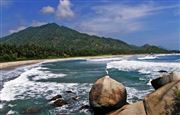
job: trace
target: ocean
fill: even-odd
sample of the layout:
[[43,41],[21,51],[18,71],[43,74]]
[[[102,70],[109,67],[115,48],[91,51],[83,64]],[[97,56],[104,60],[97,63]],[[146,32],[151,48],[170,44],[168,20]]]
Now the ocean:
[[[38,108],[36,115],[46,115],[69,114],[92,114],[88,109],[79,109],[84,105],[89,105],[88,97],[90,89],[95,81],[100,78],[108,74],[112,78],[122,83],[126,87],[127,93],[127,100],[129,103],[133,103],[143,99],[143,97],[154,90],[150,83],[151,80],[160,76],[161,70],[170,72],[173,71],[180,71],[180,54],[158,54],[154,55],[139,55],[117,56],[113,56],[109,58],[82,59],[54,62],[50,62],[46,63],[20,67],[13,70],[1,70],[0,82],[0,98],[1,102],[0,107],[0,114],[5,115],[16,115],[27,114],[27,108]],[[69,103],[61,107],[56,107],[52,106],[48,100],[57,95],[62,95],[63,99]],[[72,99],[76,97],[80,98],[76,100],[74,99]]]

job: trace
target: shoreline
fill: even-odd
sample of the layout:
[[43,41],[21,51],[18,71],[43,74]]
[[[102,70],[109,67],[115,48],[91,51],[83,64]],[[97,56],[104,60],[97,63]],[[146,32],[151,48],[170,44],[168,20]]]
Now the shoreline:
[[81,59],[86,59],[101,58],[106,58],[110,57],[108,58],[115,56],[128,56],[126,55],[105,55],[103,56],[90,56],[74,57],[62,58],[50,59],[46,59],[30,60],[16,61],[8,62],[4,62],[0,63],[0,70],[9,70],[14,69],[18,67],[29,65],[37,64],[46,63],[60,61],[72,60]]
[[[86,59],[101,58],[109,58],[117,56],[126,57],[128,57],[134,55],[139,56],[143,56],[148,55],[150,54],[132,54],[132,55],[109,55],[93,56],[85,56],[73,57],[61,58],[49,59],[45,59],[29,60],[18,61],[6,62],[1,62],[0,65],[0,70],[10,70],[14,69],[18,67],[29,65],[37,64],[46,63],[60,61],[72,60],[81,59]],[[170,54],[156,54],[159,55],[172,55]],[[177,54],[174,55],[180,55],[178,52]]]

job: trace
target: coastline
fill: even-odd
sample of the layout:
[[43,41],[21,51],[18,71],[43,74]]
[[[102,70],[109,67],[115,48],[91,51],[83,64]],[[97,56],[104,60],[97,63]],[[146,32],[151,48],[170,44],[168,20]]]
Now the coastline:
[[[23,66],[37,64],[52,62],[61,61],[71,60],[82,59],[86,59],[101,58],[110,58],[116,56],[121,56],[126,57],[134,55],[141,56],[148,55],[150,54],[133,54],[131,55],[109,55],[93,56],[85,56],[73,57],[61,58],[49,59],[45,59],[29,60],[18,61],[6,62],[1,62],[0,65],[0,70],[5,70],[14,69],[18,67]],[[165,55],[172,55],[170,54],[156,54],[160,56]],[[179,53],[174,53],[174,55],[180,55]]]
[[75,57],[62,58],[50,59],[46,59],[30,60],[18,61],[8,62],[4,62],[0,63],[0,70],[7,70],[14,69],[21,66],[30,65],[36,64],[40,63],[38,64],[51,62],[62,61],[71,60],[82,59],[86,59],[101,58],[106,58],[116,56],[128,56],[126,55],[104,55],[102,56],[91,56]]

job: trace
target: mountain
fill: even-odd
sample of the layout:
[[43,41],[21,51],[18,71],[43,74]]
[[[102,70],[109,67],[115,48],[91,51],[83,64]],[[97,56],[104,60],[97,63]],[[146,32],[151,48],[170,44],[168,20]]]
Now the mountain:
[[72,49],[74,48],[79,50],[86,49],[130,49],[133,47],[122,41],[108,38],[104,38],[96,36],[91,36],[86,34],[80,33],[76,31],[66,27],[57,25],[58,24],[52,23],[50,24],[45,25],[38,27],[30,27],[17,33],[4,37],[2,40],[3,43],[20,45],[28,44],[32,44],[40,46],[60,48],[67,49]]
[[[156,46],[147,45],[142,47],[140,47],[133,45],[128,44],[120,40],[110,38],[100,37],[83,33],[81,33],[77,31],[64,26],[60,26],[54,23],[50,23],[48,24],[37,27],[29,27],[21,31],[17,32],[7,36],[0,39],[1,41],[1,49],[0,49],[2,53],[6,53],[9,55],[11,55],[6,52],[8,51],[3,51],[4,47],[9,47],[27,49],[23,51],[26,52],[33,52],[35,56],[38,51],[38,50],[43,53],[41,57],[46,58],[49,56],[59,57],[60,56],[73,56],[92,55],[113,54],[122,54],[143,53],[156,53],[167,52],[167,50],[160,48]],[[16,53],[14,54],[16,57],[23,54],[20,53]],[[23,57],[27,58],[27,55]],[[19,51],[13,51],[16,52],[21,52]],[[54,52],[53,55],[50,53]],[[46,57],[42,56],[45,55],[46,53]]]

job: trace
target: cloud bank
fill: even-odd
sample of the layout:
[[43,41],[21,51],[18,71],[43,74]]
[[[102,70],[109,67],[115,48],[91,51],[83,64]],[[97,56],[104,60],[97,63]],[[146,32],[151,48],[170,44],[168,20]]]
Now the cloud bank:
[[121,4],[101,5],[92,7],[93,12],[94,10],[95,15],[91,17],[87,18],[87,20],[82,20],[79,25],[81,26],[79,28],[82,30],[80,31],[86,32],[90,34],[103,35],[111,35],[126,34],[135,32],[143,30],[145,28],[144,26],[145,21],[141,21],[145,18],[151,15],[153,15],[157,14],[162,10],[175,8],[179,8],[178,7],[177,5],[171,6],[159,6],[152,4],[148,3],[145,4],[141,4],[132,6],[130,5]]
[[44,14],[53,14],[51,13],[55,14],[56,17],[58,17],[58,19],[66,18],[70,18],[74,17],[75,14],[74,13],[72,9],[71,8],[72,5],[70,1],[68,0],[59,0],[59,4],[58,4],[57,8],[54,8],[50,6],[43,7],[40,11]]

